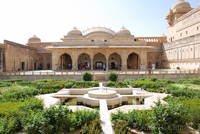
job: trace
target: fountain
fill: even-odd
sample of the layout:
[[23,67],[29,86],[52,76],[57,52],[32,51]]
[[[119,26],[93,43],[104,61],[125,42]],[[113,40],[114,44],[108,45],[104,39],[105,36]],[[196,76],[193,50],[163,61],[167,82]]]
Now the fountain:
[[77,102],[83,103],[85,105],[93,107],[99,107],[100,103],[99,105],[99,100],[104,99],[108,102],[107,103],[108,107],[114,107],[116,105],[121,105],[123,101],[126,98],[124,97],[123,97],[115,91],[113,90],[109,90],[105,87],[103,87],[103,83],[98,84],[100,85],[98,89],[89,91],[88,92],[87,94],[83,95],[83,97],[77,98]]
[[58,98],[62,101],[64,101],[67,99],[72,98],[76,98],[77,104],[79,104],[91,107],[99,107],[100,105],[100,100],[105,100],[107,104],[109,109],[115,108],[120,106],[123,104],[129,105],[127,104],[133,105],[144,104],[144,99],[150,96],[149,94],[143,91],[140,90],[142,89],[132,88],[115,88],[105,87],[104,88],[103,83],[99,83],[99,87],[88,88],[82,89],[64,89],[60,91],[53,95],[53,97]]

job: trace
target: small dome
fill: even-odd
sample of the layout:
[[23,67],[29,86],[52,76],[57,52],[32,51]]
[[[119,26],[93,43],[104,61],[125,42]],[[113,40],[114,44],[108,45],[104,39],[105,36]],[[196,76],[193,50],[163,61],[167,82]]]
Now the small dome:
[[38,38],[35,34],[33,37],[29,38],[28,43],[40,43],[41,42],[40,38]]
[[173,12],[171,8],[168,12],[167,16],[168,14],[168,16],[172,14]]
[[116,36],[124,37],[127,36],[131,36],[131,34],[129,30],[127,30],[124,26],[119,30],[121,31],[117,32]]
[[179,0],[172,8],[172,10],[174,13],[179,12],[183,13],[181,12],[185,13],[183,12],[188,12],[192,9],[189,3],[184,1],[185,0]]
[[74,26],[73,31],[72,29],[69,33],[68,31],[67,37],[77,37],[82,36],[82,32],[75,27]]

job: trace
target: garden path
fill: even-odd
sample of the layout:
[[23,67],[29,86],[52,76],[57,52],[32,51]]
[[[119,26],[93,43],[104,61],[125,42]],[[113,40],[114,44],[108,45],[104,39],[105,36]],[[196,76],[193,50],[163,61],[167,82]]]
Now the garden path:
[[[103,134],[114,134],[114,131],[113,130],[111,121],[109,112],[108,111],[107,103],[106,99],[101,99],[99,100],[100,106],[100,117],[101,123]],[[99,84],[100,90],[104,89],[103,88],[103,84],[101,81]]]
[[105,99],[101,99],[103,100],[99,100],[100,104],[100,117],[101,123],[103,134],[114,134],[112,127],[112,124],[110,119],[110,115],[108,111],[107,103]]
[[44,106],[46,108],[48,108],[52,106],[57,105],[61,102],[60,99],[55,98],[52,96],[56,93],[50,93],[52,94],[47,94],[36,96],[38,98],[43,100]]

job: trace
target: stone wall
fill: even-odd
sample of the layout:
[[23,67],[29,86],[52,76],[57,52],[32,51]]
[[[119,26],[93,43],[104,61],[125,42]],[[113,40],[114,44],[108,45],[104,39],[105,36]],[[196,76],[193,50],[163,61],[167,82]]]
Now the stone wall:
[[52,57],[50,53],[38,53],[37,56],[37,68],[35,69],[44,70],[51,70],[52,66]]
[[[191,78],[199,78],[199,73],[189,73],[185,74],[147,74],[137,74],[133,75],[129,74],[119,74],[118,79],[118,80],[133,79],[138,80],[136,79],[146,78],[150,78],[167,79],[174,79]],[[48,79],[58,79],[65,80],[69,79],[82,80],[82,75],[22,75],[0,75],[0,79],[5,79],[3,80],[10,79],[16,79],[31,80]],[[108,74],[95,74],[94,76],[93,74],[93,79],[96,80],[105,81],[103,80],[108,80]]]
[[170,26],[168,26],[167,33],[167,41],[170,42],[185,38],[185,37],[189,37],[197,34],[200,34],[200,6],[196,8],[195,8],[189,12],[185,14],[178,19],[176,20],[175,24],[174,24]]
[[0,44],[0,72],[6,71],[5,70],[5,48],[3,44]]
[[36,49],[20,44],[8,41],[4,41],[5,47],[5,71],[12,71],[29,70],[33,70],[34,68],[34,63],[36,62],[37,54]]
[[182,39],[176,41],[165,43],[164,42],[163,49],[164,53],[163,54],[163,62],[164,66],[173,69],[177,68],[184,69],[199,69],[200,67],[200,34],[196,34],[196,35]]
[[158,68],[165,68],[162,63],[162,53],[160,52],[148,52],[147,57],[148,64],[148,68],[152,68],[152,64],[155,64],[155,67]]

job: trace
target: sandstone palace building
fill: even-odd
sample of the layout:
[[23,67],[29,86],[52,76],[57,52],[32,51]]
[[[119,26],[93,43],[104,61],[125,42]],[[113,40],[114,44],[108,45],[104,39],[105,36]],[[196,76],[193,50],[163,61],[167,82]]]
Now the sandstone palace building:
[[122,71],[140,69],[144,70],[149,68],[154,69],[200,69],[200,5],[196,8],[191,8],[190,3],[180,0],[170,9],[166,18],[168,22],[167,36],[155,37],[136,37],[127,29],[123,26],[118,32],[104,27],[95,27],[81,31],[76,28],[74,28],[63,37],[60,42],[42,42],[39,37],[34,36],[27,41],[29,42],[25,45],[6,40],[0,45],[0,71],[5,71],[9,72],[14,71],[37,70],[70,70],[74,71],[81,70],[124,70]]

